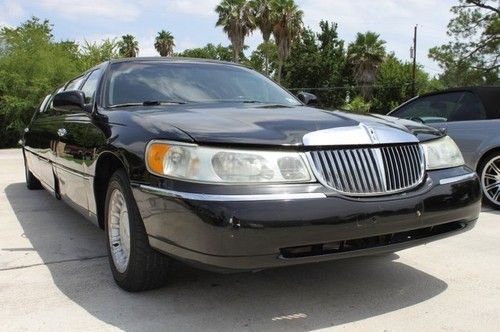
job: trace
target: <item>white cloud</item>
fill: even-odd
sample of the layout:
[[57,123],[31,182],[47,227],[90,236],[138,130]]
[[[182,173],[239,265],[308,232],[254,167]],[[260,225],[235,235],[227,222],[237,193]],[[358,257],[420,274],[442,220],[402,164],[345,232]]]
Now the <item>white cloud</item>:
[[0,26],[10,26],[14,25],[17,20],[24,15],[24,11],[22,7],[17,1],[13,0],[6,0],[0,3]]
[[193,15],[204,16],[216,16],[215,12],[215,8],[219,2],[218,0],[167,0],[166,6],[168,10],[178,13]]
[[187,49],[197,48],[203,46],[201,45],[192,40],[190,36],[186,36],[188,37],[182,37],[178,39],[175,40],[176,47],[175,48],[175,52],[181,52]]
[[152,33],[148,33],[150,34],[145,34],[137,37],[137,39],[139,43],[139,56],[143,57],[160,56],[154,47],[155,39],[156,34]]
[[82,17],[87,16],[90,24],[92,17],[102,17],[113,18],[114,20],[127,21],[132,21],[138,17],[140,13],[140,8],[135,4],[127,2],[123,0],[96,0],[74,1],[69,2],[62,0],[40,0],[39,2],[41,6],[51,11],[72,19],[82,18]]

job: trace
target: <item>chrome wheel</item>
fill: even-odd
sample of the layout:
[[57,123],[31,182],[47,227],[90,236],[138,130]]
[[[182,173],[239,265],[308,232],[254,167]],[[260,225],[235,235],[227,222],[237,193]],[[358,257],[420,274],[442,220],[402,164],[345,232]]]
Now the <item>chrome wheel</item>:
[[490,202],[499,206],[500,206],[500,156],[496,156],[487,162],[485,166],[482,171],[481,178],[483,192]]
[[109,200],[108,217],[108,231],[110,250],[113,261],[116,268],[120,273],[124,273],[128,266],[130,255],[130,231],[129,218],[126,201],[121,191],[117,189],[114,189]]

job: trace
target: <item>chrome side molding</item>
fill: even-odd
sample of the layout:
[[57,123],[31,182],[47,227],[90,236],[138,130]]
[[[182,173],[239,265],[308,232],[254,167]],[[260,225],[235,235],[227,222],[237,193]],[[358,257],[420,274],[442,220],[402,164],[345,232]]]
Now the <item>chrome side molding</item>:
[[228,201],[232,202],[247,201],[262,201],[285,200],[312,199],[325,198],[328,197],[322,193],[291,193],[269,194],[236,195],[223,195],[211,194],[193,193],[176,191],[144,185],[138,185],[139,189],[144,192],[174,198],[179,198],[197,201],[216,201],[221,202]]
[[474,178],[476,176],[477,176],[475,172],[474,173],[470,173],[463,175],[447,178],[441,179],[439,182],[440,185],[443,185],[452,183],[459,182]]

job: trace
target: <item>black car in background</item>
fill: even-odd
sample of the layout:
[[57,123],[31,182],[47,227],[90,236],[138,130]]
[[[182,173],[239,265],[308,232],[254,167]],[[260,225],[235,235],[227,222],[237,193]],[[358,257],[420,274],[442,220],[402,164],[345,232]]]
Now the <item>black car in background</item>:
[[179,259],[197,266],[224,271],[254,270],[396,251],[472,229],[479,216],[481,194],[477,175],[465,165],[461,153],[452,139],[435,129],[410,121],[319,110],[304,104],[315,99],[302,93],[298,99],[261,74],[235,64],[187,59],[137,58],[103,63],[69,82],[46,98],[25,132],[22,142],[28,189],[44,187],[105,230],[112,273],[118,285],[131,292],[160,286],[165,283],[170,259]]
[[486,202],[496,209],[500,209],[500,86],[486,86],[484,87],[469,87],[449,89],[425,94],[410,100],[393,110],[389,115],[412,120],[432,126],[446,132],[457,144],[461,150],[466,163],[471,169],[476,170],[480,177],[484,197]]

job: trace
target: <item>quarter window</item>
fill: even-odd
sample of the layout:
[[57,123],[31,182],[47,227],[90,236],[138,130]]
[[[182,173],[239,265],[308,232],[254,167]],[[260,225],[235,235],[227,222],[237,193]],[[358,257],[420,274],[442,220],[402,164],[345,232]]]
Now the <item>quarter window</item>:
[[394,112],[392,115],[402,118],[419,121],[426,123],[432,123],[458,121],[465,121],[486,119],[486,115],[483,107],[480,101],[470,92],[453,92],[421,97],[403,106]]
[[449,115],[448,120],[449,122],[454,121],[465,121],[482,120],[486,119],[486,113],[484,108],[481,102],[473,93],[469,92],[464,92],[457,105],[456,109]]
[[84,92],[85,96],[85,103],[87,104],[91,103],[94,99],[94,95],[97,88],[97,83],[98,85],[100,74],[100,69],[93,71],[88,77],[81,89]]

